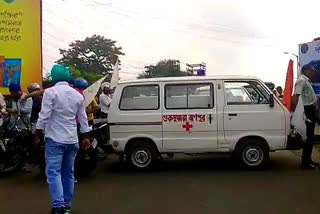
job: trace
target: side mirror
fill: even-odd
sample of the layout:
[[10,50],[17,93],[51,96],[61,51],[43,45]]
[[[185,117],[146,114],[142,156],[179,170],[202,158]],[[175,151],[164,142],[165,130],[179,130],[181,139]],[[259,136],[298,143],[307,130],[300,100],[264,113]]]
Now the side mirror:
[[274,94],[270,94],[270,105],[269,105],[272,109],[274,106]]

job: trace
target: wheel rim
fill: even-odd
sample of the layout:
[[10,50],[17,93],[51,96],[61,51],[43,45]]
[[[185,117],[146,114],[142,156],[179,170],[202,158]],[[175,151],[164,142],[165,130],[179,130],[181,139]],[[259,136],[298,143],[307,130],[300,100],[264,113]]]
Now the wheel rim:
[[261,148],[259,147],[253,146],[255,147],[249,146],[243,151],[242,157],[245,164],[246,164],[250,166],[257,166],[262,163],[262,162],[264,158],[264,154]]
[[136,166],[140,168],[144,168],[148,166],[151,162],[151,153],[149,151],[142,148],[140,149],[135,150],[131,157],[132,161],[134,164]]

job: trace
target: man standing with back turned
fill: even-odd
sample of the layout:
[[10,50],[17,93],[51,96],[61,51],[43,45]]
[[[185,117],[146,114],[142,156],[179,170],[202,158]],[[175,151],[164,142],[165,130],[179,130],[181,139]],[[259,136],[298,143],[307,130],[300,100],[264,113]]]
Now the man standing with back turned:
[[70,73],[68,69],[60,65],[56,65],[52,68],[51,75],[52,81],[56,84],[52,87],[45,90],[43,97],[42,106],[38,121],[36,126],[38,135],[35,140],[35,144],[39,144],[39,133],[44,131],[46,144],[45,148],[47,181],[49,185],[49,189],[52,201],[52,214],[67,214],[71,213],[71,206],[74,190],[74,161],[79,148],[77,131],[76,116],[78,117],[80,124],[80,131],[84,134],[84,138],[82,140],[82,145],[86,150],[90,145],[89,137],[86,133],[90,131],[87,120],[85,109],[83,96],[70,86],[67,81],[70,79]]
[[314,140],[314,134],[316,118],[316,103],[317,99],[314,91],[312,87],[311,82],[315,75],[315,68],[310,64],[308,64],[303,66],[301,70],[301,74],[300,78],[296,81],[292,105],[294,111],[297,105],[300,95],[304,106],[304,111],[306,118],[307,139],[303,146],[302,159],[301,168],[308,169],[313,169],[320,164],[313,162],[311,157],[313,148]]

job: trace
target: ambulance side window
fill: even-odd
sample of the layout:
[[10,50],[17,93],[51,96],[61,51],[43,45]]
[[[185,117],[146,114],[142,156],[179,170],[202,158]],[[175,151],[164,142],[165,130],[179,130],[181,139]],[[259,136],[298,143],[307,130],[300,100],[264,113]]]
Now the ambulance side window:
[[268,97],[263,88],[257,82],[251,81],[245,82],[244,80],[243,82],[239,81],[226,81],[225,84],[225,98],[228,105],[250,104],[265,104],[269,102],[267,97]]
[[119,106],[120,110],[155,110],[159,109],[159,86],[157,85],[141,85],[137,86],[128,86],[124,88],[122,94]]
[[178,84],[176,85],[166,85],[165,90],[165,105],[166,109],[206,109],[213,108],[214,103],[213,100],[213,84]]

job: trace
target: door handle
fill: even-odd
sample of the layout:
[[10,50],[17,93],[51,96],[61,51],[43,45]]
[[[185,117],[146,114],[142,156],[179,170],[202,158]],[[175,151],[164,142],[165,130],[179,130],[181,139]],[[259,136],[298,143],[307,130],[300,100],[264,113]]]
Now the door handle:
[[212,124],[212,116],[213,115],[209,114],[209,124]]
[[227,115],[231,117],[236,117],[238,115],[235,113],[231,113]]

